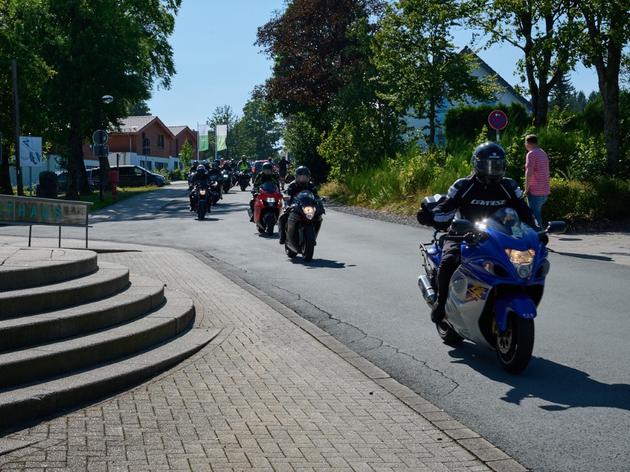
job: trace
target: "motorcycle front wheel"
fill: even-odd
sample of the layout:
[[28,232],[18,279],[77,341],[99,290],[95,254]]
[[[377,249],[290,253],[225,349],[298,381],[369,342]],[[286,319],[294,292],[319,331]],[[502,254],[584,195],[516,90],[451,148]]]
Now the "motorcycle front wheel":
[[205,203],[201,202],[198,205],[198,210],[197,215],[199,220],[203,220],[205,217],[206,212],[205,205],[206,207]]
[[527,367],[532,355],[535,335],[534,320],[522,318],[513,313],[510,313],[506,330],[503,332],[497,332],[495,340],[495,347],[498,360],[505,371],[512,373],[520,373]]
[[246,191],[247,187],[246,185],[241,185],[240,187],[242,192]]
[[312,261],[314,253],[315,245],[315,233],[313,227],[308,225],[304,227],[304,247],[303,251],[304,261],[308,262]]

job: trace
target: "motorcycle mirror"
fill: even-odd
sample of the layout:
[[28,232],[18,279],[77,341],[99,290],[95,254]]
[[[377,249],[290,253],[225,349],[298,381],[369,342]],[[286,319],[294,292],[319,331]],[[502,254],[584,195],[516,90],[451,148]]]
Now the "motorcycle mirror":
[[321,197],[321,201],[324,203],[328,202],[327,201],[327,197]]
[[551,234],[556,233],[562,233],[566,232],[567,226],[565,222],[563,221],[550,221],[547,227],[546,232]]
[[474,226],[472,222],[468,220],[464,219],[456,219],[452,222],[451,227],[455,233],[459,234],[463,234],[474,231]]

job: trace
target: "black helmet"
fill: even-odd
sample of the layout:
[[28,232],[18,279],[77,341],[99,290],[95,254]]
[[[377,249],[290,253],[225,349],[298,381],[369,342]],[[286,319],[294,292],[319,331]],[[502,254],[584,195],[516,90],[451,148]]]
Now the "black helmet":
[[197,168],[196,170],[198,174],[200,174],[205,175],[207,172],[207,170],[204,165],[200,164]]
[[487,142],[478,146],[473,153],[472,162],[475,174],[481,181],[486,183],[495,182],[499,182],[504,177],[506,170],[506,155],[504,149],[497,143]]
[[311,175],[310,170],[305,166],[301,166],[296,169],[295,176],[295,178],[296,182],[301,183],[305,183],[309,182]]
[[272,174],[273,172],[273,165],[269,162],[265,162],[262,166],[262,172],[268,175]]

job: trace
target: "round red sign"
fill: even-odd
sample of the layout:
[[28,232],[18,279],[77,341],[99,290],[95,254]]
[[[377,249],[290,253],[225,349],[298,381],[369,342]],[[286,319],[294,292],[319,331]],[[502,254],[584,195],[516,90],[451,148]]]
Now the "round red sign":
[[491,128],[498,131],[503,130],[508,124],[508,118],[505,112],[501,110],[493,110],[488,117],[488,123]]

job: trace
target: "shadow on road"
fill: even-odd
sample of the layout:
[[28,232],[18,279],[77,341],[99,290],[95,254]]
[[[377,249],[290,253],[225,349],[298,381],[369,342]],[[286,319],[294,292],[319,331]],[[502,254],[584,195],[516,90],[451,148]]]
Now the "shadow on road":
[[[126,221],[145,221],[176,218],[184,218],[193,217],[193,213],[189,212],[188,193],[187,189],[183,187],[169,187],[145,194],[130,198],[110,206],[89,217],[91,223]],[[223,214],[235,212],[244,212],[245,218],[248,204],[227,201],[224,199],[216,206],[212,208],[212,213]]]
[[593,260],[603,261],[608,262],[612,262],[614,261],[611,257],[594,255],[590,254],[571,253],[555,251],[556,250],[549,249],[549,251],[554,253],[558,255],[576,258],[582,259]]
[[540,408],[550,412],[568,410],[572,408],[600,407],[615,408],[630,411],[630,384],[606,384],[593,379],[586,372],[539,357],[533,357],[526,371],[518,376],[504,372],[496,362],[489,362],[489,358],[494,356],[491,352],[486,350],[480,356],[480,349],[467,343],[463,346],[450,350],[449,355],[454,359],[454,363],[465,364],[487,377],[495,381],[510,385],[511,389],[502,400],[518,405],[526,398],[536,398],[553,404],[540,406]]
[[[342,269],[348,267],[356,267],[356,265],[346,265],[346,263],[342,262],[325,259],[314,259],[310,262],[306,263],[302,260],[302,264],[309,269],[325,268],[336,269]],[[295,263],[300,262],[295,260],[291,260]]]

